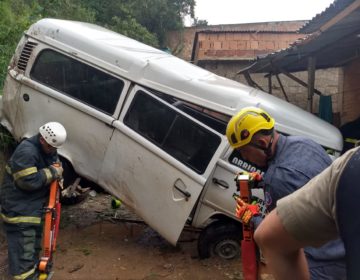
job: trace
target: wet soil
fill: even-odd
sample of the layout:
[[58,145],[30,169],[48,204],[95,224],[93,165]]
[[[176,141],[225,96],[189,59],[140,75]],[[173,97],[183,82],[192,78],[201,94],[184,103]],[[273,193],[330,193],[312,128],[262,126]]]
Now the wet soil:
[[[111,196],[104,193],[96,193],[95,197],[89,196],[79,204],[70,206],[63,206],[58,244],[54,259],[54,272],[53,280],[85,279],[90,280],[142,279],[146,280],[173,279],[242,279],[240,259],[227,261],[214,257],[202,260],[197,257],[196,242],[197,234],[189,231],[184,231],[176,248],[167,242],[123,205],[117,210],[111,209]],[[6,243],[4,237],[0,235],[0,265],[6,262]],[[4,274],[0,267],[0,274]]]

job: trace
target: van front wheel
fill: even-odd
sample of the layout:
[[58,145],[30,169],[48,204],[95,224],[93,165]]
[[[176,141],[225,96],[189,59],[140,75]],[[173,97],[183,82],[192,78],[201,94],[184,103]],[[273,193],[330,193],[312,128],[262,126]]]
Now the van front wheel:
[[216,255],[224,259],[233,259],[239,256],[241,249],[240,245],[242,237],[242,229],[240,224],[235,223],[231,221],[226,222],[222,221],[218,221],[213,223],[208,226],[200,233],[198,243],[198,253],[200,258],[207,258]]

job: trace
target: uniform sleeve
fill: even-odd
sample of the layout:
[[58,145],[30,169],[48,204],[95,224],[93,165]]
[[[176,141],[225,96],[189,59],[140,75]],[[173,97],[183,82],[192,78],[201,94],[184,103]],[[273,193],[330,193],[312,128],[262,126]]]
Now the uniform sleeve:
[[38,169],[36,164],[40,161],[39,156],[31,147],[27,146],[22,147],[20,145],[19,147],[12,156],[9,164],[14,181],[15,185],[20,189],[24,191],[32,192],[42,188],[48,185],[52,181],[54,176],[49,168]]
[[297,190],[306,184],[311,178],[298,169],[289,167],[280,166],[275,169],[273,178],[270,182],[270,187],[274,194],[274,202],[281,198],[290,194]]

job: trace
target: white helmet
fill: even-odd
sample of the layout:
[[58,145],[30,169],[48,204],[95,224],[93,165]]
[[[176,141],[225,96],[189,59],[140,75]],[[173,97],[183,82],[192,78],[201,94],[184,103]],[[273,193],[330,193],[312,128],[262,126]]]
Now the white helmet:
[[57,122],[50,122],[43,125],[39,128],[39,132],[46,142],[53,147],[57,148],[61,147],[64,143],[66,139],[67,134],[65,129],[62,124],[61,124]]

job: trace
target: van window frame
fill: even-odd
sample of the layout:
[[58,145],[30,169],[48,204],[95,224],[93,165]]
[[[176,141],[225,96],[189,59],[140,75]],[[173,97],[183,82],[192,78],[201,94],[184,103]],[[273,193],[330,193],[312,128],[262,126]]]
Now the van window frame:
[[[186,166],[198,174],[203,175],[207,170],[209,166],[212,162],[216,153],[219,151],[220,146],[222,146],[223,139],[221,134],[215,130],[205,125],[201,122],[193,117],[185,113],[174,106],[163,100],[153,93],[141,88],[137,88],[131,95],[129,102],[122,113],[123,119],[122,121],[126,127],[127,127],[143,138],[150,142],[159,148],[165,153],[172,157],[177,161]],[[157,102],[175,114],[181,119],[192,122],[193,126],[210,134],[217,139],[217,143],[212,151],[207,150],[210,153],[205,153],[199,149],[195,151],[200,153],[200,158],[204,158],[204,154],[207,154],[206,163],[199,167],[199,165],[195,166],[190,162],[191,158],[189,158],[189,162],[171,152],[171,151],[156,141],[156,139],[150,137],[143,132],[140,131],[131,124],[129,124],[128,115],[134,105],[139,92],[149,97],[156,102]],[[171,127],[170,125],[170,131],[174,124],[173,122]],[[172,132],[167,131],[167,135]],[[168,135],[164,136],[167,137]]]

